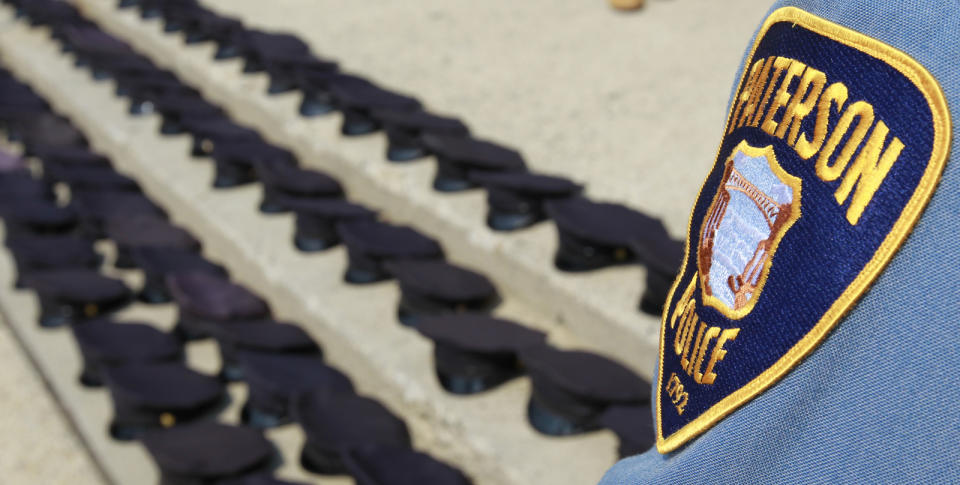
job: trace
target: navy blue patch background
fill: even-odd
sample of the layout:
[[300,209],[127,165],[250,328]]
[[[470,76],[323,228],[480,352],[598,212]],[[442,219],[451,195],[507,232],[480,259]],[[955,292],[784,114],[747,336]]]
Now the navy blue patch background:
[[[690,229],[687,262],[667,309],[669,317],[697,269],[697,249],[703,220],[718,188],[726,159],[742,140],[757,148],[773,145],[778,162],[789,173],[802,179],[800,219],[784,235],[772,260],[769,276],[752,312],[740,320],[730,320],[713,308],[705,306],[699,287],[694,291],[699,318],[709,325],[742,329],[735,341],[726,343],[727,357],[714,369],[718,376],[714,385],[698,385],[681,369],[672,345],[677,328],[671,329],[667,320],[664,334],[659,406],[664,439],[772,366],[810,330],[864,268],[900,216],[930,161],[934,137],[933,117],[928,101],[913,83],[886,62],[797,25],[783,22],[772,25],[746,65],[746,73],[756,61],[773,55],[796,59],[827,74],[827,86],[840,81],[850,89],[846,106],[861,99],[875,106],[876,121],[883,120],[891,129],[887,144],[896,135],[906,146],[855,227],[849,224],[845,214],[855,191],[839,206],[833,195],[843,178],[824,183],[815,173],[816,156],[804,161],[786,142],[754,127],[740,127],[724,138],[716,162],[695,205]],[[691,399],[680,417],[663,387],[673,372],[679,377]],[[817,112],[815,108],[803,123],[801,132],[812,138]],[[839,115],[832,112],[829,131],[836,125]],[[795,92],[801,78],[797,76],[788,91]],[[836,153],[846,144],[845,136]],[[782,119],[783,108],[775,119]]]

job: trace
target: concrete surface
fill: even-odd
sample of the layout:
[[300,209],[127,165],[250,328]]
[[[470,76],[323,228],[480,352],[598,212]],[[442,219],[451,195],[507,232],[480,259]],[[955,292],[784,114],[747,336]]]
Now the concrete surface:
[[[4,484],[15,485],[43,484],[54,485],[103,485],[103,478],[95,463],[74,431],[55,399],[45,387],[44,379],[21,348],[5,315],[0,327],[0,364],[4,368],[0,375],[0,433],[5,439],[0,443],[0,475]],[[0,274],[10,275],[13,269],[8,259],[4,257],[0,262]],[[6,284],[11,280],[5,276],[0,284]]]
[[[714,157],[731,82],[742,49],[763,11],[755,2],[676,2],[657,4],[632,17],[614,13],[602,6],[569,1],[505,3],[424,1],[422,7],[410,8],[408,3],[281,0],[277,2],[210,2],[213,6],[262,27],[294,31],[311,42],[319,53],[342,60],[345,68],[369,75],[386,85],[420,95],[437,111],[460,115],[475,127],[476,134],[513,144],[527,153],[532,168],[588,182],[588,193],[597,199],[623,202],[664,218],[675,235],[684,234],[688,211],[704,174]],[[265,95],[266,75],[240,76],[240,61],[212,63],[213,44],[185,46],[179,35],[163,35],[159,21],[144,22],[133,10],[117,11],[114,0],[71,0],[91,18],[203,92],[211,100],[224,106],[235,119],[260,129],[271,140],[295,151],[303,163],[329,171],[343,182],[351,196],[399,221],[415,224],[443,242],[450,255],[483,270],[504,289],[544,314],[551,325],[570,329],[586,347],[617,358],[651,379],[659,342],[659,319],[636,310],[645,277],[642,267],[621,267],[580,274],[565,274],[552,267],[557,235],[551,223],[503,236],[484,226],[485,201],[482,191],[444,195],[429,189],[435,164],[428,162],[398,165],[384,162],[385,138],[379,135],[347,139],[339,135],[340,115],[305,120],[295,113],[300,94]],[[690,41],[694,36],[709,44],[709,49]]]
[[[391,282],[357,290],[339,282],[346,262],[342,247],[316,256],[299,253],[291,246],[292,216],[261,216],[254,211],[261,193],[256,186],[216,192],[209,188],[213,165],[188,158],[189,138],[157,136],[158,118],[129,118],[124,101],[113,96],[111,83],[92,83],[87,72],[74,69],[70,59],[59,54],[57,46],[47,39],[44,31],[17,24],[0,34],[0,54],[7,65],[85,131],[95,148],[110,156],[119,170],[137,179],[148,194],[171,212],[174,219],[199,237],[214,260],[225,263],[237,279],[267,297],[279,317],[302,323],[323,345],[330,362],[345,370],[365,393],[374,395],[406,419],[412,430],[417,447],[460,466],[479,484],[578,484],[595,482],[615,460],[616,438],[608,431],[555,440],[536,434],[525,421],[525,407],[530,381],[521,378],[484,395],[465,398],[444,393],[433,377],[429,343],[413,331],[397,325],[394,314],[399,291]],[[113,443],[103,434],[105,395],[95,393],[87,404],[76,404],[80,428],[94,443],[95,453],[118,483],[150,483],[129,480],[145,471],[141,448]],[[549,330],[551,341],[560,346],[580,346],[579,340],[564,329],[547,324],[544,316],[507,293],[498,314]],[[200,347],[190,359],[199,368],[211,371],[216,368],[213,350]],[[83,391],[72,382],[73,376],[61,376],[67,403],[78,403],[80,398],[68,394]],[[293,430],[278,430],[291,435],[279,440],[286,450],[296,450],[302,437]],[[155,319],[170,325],[169,315]],[[46,371],[55,372],[58,366],[52,363]],[[68,349],[61,349],[60,357],[70,355]]]

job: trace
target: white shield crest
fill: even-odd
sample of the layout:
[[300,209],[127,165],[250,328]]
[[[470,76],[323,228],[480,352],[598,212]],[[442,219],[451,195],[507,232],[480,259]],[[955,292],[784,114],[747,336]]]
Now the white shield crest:
[[698,252],[698,264],[704,301],[720,310],[730,318],[741,318],[749,313],[758,298],[766,279],[777,246],[783,236],[800,214],[800,179],[785,172],[777,162],[772,146],[757,149],[742,141],[727,159],[722,180],[702,227]]

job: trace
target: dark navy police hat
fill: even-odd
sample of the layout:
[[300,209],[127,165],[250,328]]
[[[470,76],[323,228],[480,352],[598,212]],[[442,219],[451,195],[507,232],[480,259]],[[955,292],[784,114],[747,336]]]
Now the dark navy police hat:
[[307,117],[329,114],[338,107],[332,91],[332,86],[339,83],[360,83],[369,82],[358,76],[330,70],[299,70],[296,74],[298,84],[303,94],[302,100],[299,109],[301,115]]
[[154,215],[134,215],[129,217],[113,218],[106,221],[105,230],[106,236],[115,242],[117,249],[117,258],[114,266],[121,268],[135,268],[135,262],[132,256],[133,252],[140,248],[166,248],[198,251],[202,248],[200,242],[184,229],[174,225],[166,220]]
[[136,363],[183,361],[183,350],[179,341],[171,335],[163,332],[148,324],[136,322],[117,323],[105,320],[97,320],[72,326],[74,335],[83,358],[83,367],[79,380],[84,386],[95,387],[103,385],[103,369],[107,367]]
[[309,252],[326,250],[339,244],[341,240],[337,227],[342,222],[346,223],[359,220],[373,220],[378,216],[376,212],[360,205],[336,198],[297,198],[283,200],[283,206],[295,212],[296,216],[295,225],[294,244],[300,251]]
[[639,263],[639,259],[635,253],[635,247],[649,239],[668,237],[666,229],[660,220],[618,204],[594,202],[583,197],[549,200],[546,205],[548,214],[556,223],[559,239],[555,262],[556,267],[564,271],[588,271],[619,264]]
[[15,234],[45,234],[49,235],[69,233],[75,229],[78,223],[78,215],[73,206],[59,206],[48,200],[32,197],[27,197],[22,199],[0,201],[0,216],[4,220],[7,235],[11,236]]
[[249,388],[248,399],[242,410],[242,419],[244,423],[257,427],[272,427],[290,422],[296,414],[292,408],[301,397],[310,392],[327,395],[338,394],[354,394],[354,388],[350,379],[339,371],[324,363],[319,353],[302,355],[290,354],[275,354],[237,350],[234,354]]
[[44,163],[44,177],[53,182],[61,182],[76,190],[106,190],[139,192],[140,188],[136,181],[118,173],[109,166],[94,166],[70,164]]
[[43,146],[34,148],[34,156],[42,160],[45,167],[49,164],[59,164],[75,166],[94,166],[107,167],[111,166],[110,159],[101,154],[91,151],[89,147],[71,145],[65,146],[51,145],[53,146]]
[[344,115],[341,133],[348,136],[362,135],[374,132],[381,128],[380,122],[372,114],[373,110],[409,111],[418,110],[421,106],[420,102],[414,98],[396,93],[359,78],[343,78],[331,84],[330,92],[338,107]]
[[488,210],[486,220],[489,228],[500,231],[510,231],[528,227],[547,218],[545,207],[545,201],[572,197],[580,194],[584,187],[564,178],[523,172],[476,172],[471,175],[471,180],[485,187],[487,191]]
[[257,171],[263,184],[263,199],[259,207],[261,212],[268,213],[288,212],[287,201],[293,199],[309,199],[339,197],[343,196],[343,188],[336,179],[320,171],[303,169],[291,163],[275,162],[262,162],[257,165]]
[[41,179],[35,178],[25,166],[15,167],[0,172],[0,206],[5,205],[31,202],[54,201],[54,195],[49,183]]
[[387,270],[399,281],[401,292],[401,299],[398,306],[398,319],[403,325],[415,326],[421,317],[470,312],[488,312],[497,306],[501,300],[496,288],[487,278],[480,274],[441,260],[400,260],[387,263]]
[[190,154],[197,157],[212,155],[217,144],[223,144],[240,143],[248,141],[261,141],[260,136],[257,131],[240,125],[225,117],[184,117],[181,121],[184,130],[190,133],[194,139]]
[[484,314],[467,313],[460,314],[420,318],[415,329],[434,342],[434,364],[438,379],[443,388],[454,394],[473,394],[493,388],[521,374],[523,370],[518,358],[518,351],[527,347],[545,344],[546,335],[513,322],[499,319]]
[[675,240],[663,234],[659,237],[651,237],[636,245],[635,252],[647,268],[646,282],[639,306],[640,310],[656,316],[660,316],[668,294],[682,263],[684,242]]
[[421,110],[408,111],[402,110],[379,109],[371,111],[371,116],[383,127],[388,139],[387,159],[396,162],[403,162],[417,159],[430,155],[431,152],[423,140],[423,136],[433,134],[464,137],[469,135],[469,129],[464,123],[457,119],[435,115]]
[[215,378],[198,373],[177,362],[131,363],[120,366],[102,368],[102,375],[113,399],[114,415],[110,425],[110,433],[113,438],[120,440],[136,439],[151,429],[171,427],[178,424],[210,417],[226,404],[226,394],[220,381]]
[[521,352],[521,358],[532,380],[532,392],[528,407],[528,416],[531,424],[537,431],[549,435],[560,436],[577,434],[599,429],[598,417],[612,405],[638,405],[648,403],[650,396],[650,385],[623,365],[596,354],[580,351],[565,351],[546,346],[525,348]]
[[296,416],[307,437],[301,453],[301,465],[309,471],[321,474],[342,474],[348,471],[341,457],[342,452],[372,444],[410,447],[411,439],[406,423],[374,399],[346,393],[336,394],[314,392],[302,396],[296,404]]
[[346,282],[354,284],[367,284],[389,279],[390,275],[383,266],[386,262],[399,259],[437,259],[443,257],[443,250],[435,240],[407,226],[399,226],[372,220],[353,220],[342,222],[338,225],[338,232],[347,249],[349,262],[344,278]]
[[106,238],[105,227],[108,221],[115,218],[127,218],[144,215],[159,217],[166,217],[166,213],[143,194],[134,192],[91,190],[72,191],[72,201],[80,216],[81,222],[80,231],[88,237],[95,239]]
[[494,143],[469,137],[430,134],[424,136],[423,140],[429,150],[436,155],[438,165],[433,184],[434,189],[443,192],[456,192],[476,187],[477,183],[471,180],[470,176],[477,172],[518,172],[526,170],[525,161],[519,152]]
[[186,340],[190,340],[209,337],[214,326],[236,322],[265,319],[270,317],[270,308],[264,300],[243,286],[233,283],[221,276],[205,272],[192,271],[168,274],[166,278],[168,290],[178,305],[179,309],[179,317],[176,333]]
[[131,300],[132,292],[121,281],[104,276],[92,269],[61,269],[51,270],[35,271],[22,276],[23,284],[37,293],[40,305],[40,326],[52,327],[94,318],[122,308]]
[[168,429],[151,431],[143,436],[142,442],[153,458],[160,472],[162,485],[196,485],[221,484],[223,480],[264,473],[275,460],[277,453],[275,448],[260,431],[246,427],[234,426],[209,421],[189,424]]
[[144,282],[143,286],[138,294],[138,298],[143,302],[156,304],[169,302],[172,298],[167,290],[166,279],[167,275],[180,272],[203,272],[222,277],[228,277],[226,269],[219,265],[209,261],[192,249],[143,246],[132,249],[131,256],[132,262],[144,272]]
[[351,449],[344,452],[342,460],[349,474],[353,476],[357,485],[470,485],[471,481],[459,470],[428,455],[403,446],[370,445]]
[[243,380],[243,373],[236,356],[238,351],[261,352],[277,355],[281,354],[304,355],[322,357],[321,348],[303,329],[295,325],[268,320],[264,321],[240,322],[214,327],[212,336],[218,341],[222,365],[220,377],[227,381]]
[[214,145],[212,156],[215,163],[216,172],[213,184],[214,188],[229,188],[255,182],[258,177],[258,168],[261,164],[272,163],[294,164],[293,155],[288,151],[272,145],[260,139],[254,139],[250,138],[229,143],[219,143]]
[[599,418],[599,424],[617,434],[619,441],[618,453],[621,458],[642,453],[650,449],[655,443],[655,432],[650,403],[642,405],[634,406],[610,406]]
[[94,269],[99,267],[102,262],[102,257],[94,250],[92,241],[72,235],[24,235],[12,235],[7,240],[7,245],[11,252],[17,269],[18,278],[17,287],[22,287],[22,282],[18,280],[22,275],[39,270],[78,268]]

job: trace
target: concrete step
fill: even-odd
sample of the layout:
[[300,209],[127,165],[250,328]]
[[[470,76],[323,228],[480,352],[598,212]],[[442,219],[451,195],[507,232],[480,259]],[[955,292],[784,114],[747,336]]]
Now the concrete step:
[[[261,195],[257,186],[215,191],[210,188],[212,165],[188,157],[189,137],[159,137],[157,117],[129,118],[125,100],[114,97],[112,82],[92,82],[88,72],[73,68],[72,59],[61,54],[44,29],[30,29],[23,23],[11,24],[9,10],[4,10],[3,31],[0,35],[0,55],[6,65],[84,131],[96,149],[110,156],[118,170],[136,179],[151,198],[169,210],[175,221],[199,237],[212,260],[225,264],[235,278],[268,299],[279,318],[298,322],[322,343],[329,361],[349,374],[361,392],[377,397],[408,422],[417,447],[461,467],[480,484],[594,483],[615,460],[616,438],[608,431],[557,440],[537,435],[525,421],[525,406],[530,386],[528,378],[518,379],[491,392],[470,398],[454,397],[444,392],[433,378],[430,342],[395,322],[395,308],[399,296],[396,284],[386,283],[360,289],[343,285],[340,280],[346,261],[343,248],[310,255],[297,252],[290,243],[293,223],[290,215],[264,216],[255,211]],[[105,435],[108,406],[106,394],[86,391],[75,384],[78,357],[63,333],[40,332],[35,326],[35,306],[22,302],[13,306],[25,308],[16,320],[19,328],[38,334],[28,350],[40,360],[62,402],[66,403],[81,432],[114,483],[150,483],[150,463],[139,446],[112,442]],[[507,287],[498,314],[548,331],[552,344],[564,347],[583,347],[580,337],[553,323],[552,318]],[[295,460],[302,437],[295,427],[287,426],[270,433],[284,451],[286,477],[302,477]],[[204,370],[217,369],[215,351],[201,346],[191,350],[191,363]],[[490,271],[489,265],[464,256],[447,240],[453,262]],[[148,318],[172,325],[171,309],[134,307],[131,311],[161,312]],[[422,216],[408,206],[410,213],[387,211],[388,218],[420,224]],[[377,170],[349,171],[370,179]],[[223,419],[236,421],[236,408],[230,408]],[[242,403],[242,384],[236,385],[238,394],[233,402]],[[362,195],[347,183],[352,195]],[[307,162],[321,159],[301,155]],[[3,291],[4,298],[17,292]]]
[[[236,120],[259,129],[268,139],[295,152],[305,166],[313,166],[333,174],[343,183],[351,197],[376,208],[395,221],[413,224],[440,240],[453,258],[469,266],[480,268],[503,289],[543,315],[541,322],[552,327],[569,329],[586,348],[620,359],[648,379],[652,377],[659,340],[659,319],[636,310],[643,287],[644,269],[640,267],[621,267],[581,274],[563,273],[555,269],[552,262],[557,242],[555,226],[549,223],[506,235],[491,231],[484,225],[485,194],[478,190],[447,195],[431,190],[435,163],[390,164],[385,161],[385,136],[373,136],[346,139],[339,134],[340,114],[306,120],[297,114],[300,94],[266,95],[267,75],[241,75],[241,61],[212,62],[213,43],[185,46],[180,35],[163,34],[160,21],[143,21],[134,9],[116,10],[116,0],[74,0],[74,4],[105,30],[121,38],[157,63],[177,73],[183,81],[198,88],[208,99],[223,106]],[[549,166],[541,164],[540,171],[557,172]],[[565,174],[578,179],[578,173]]]

